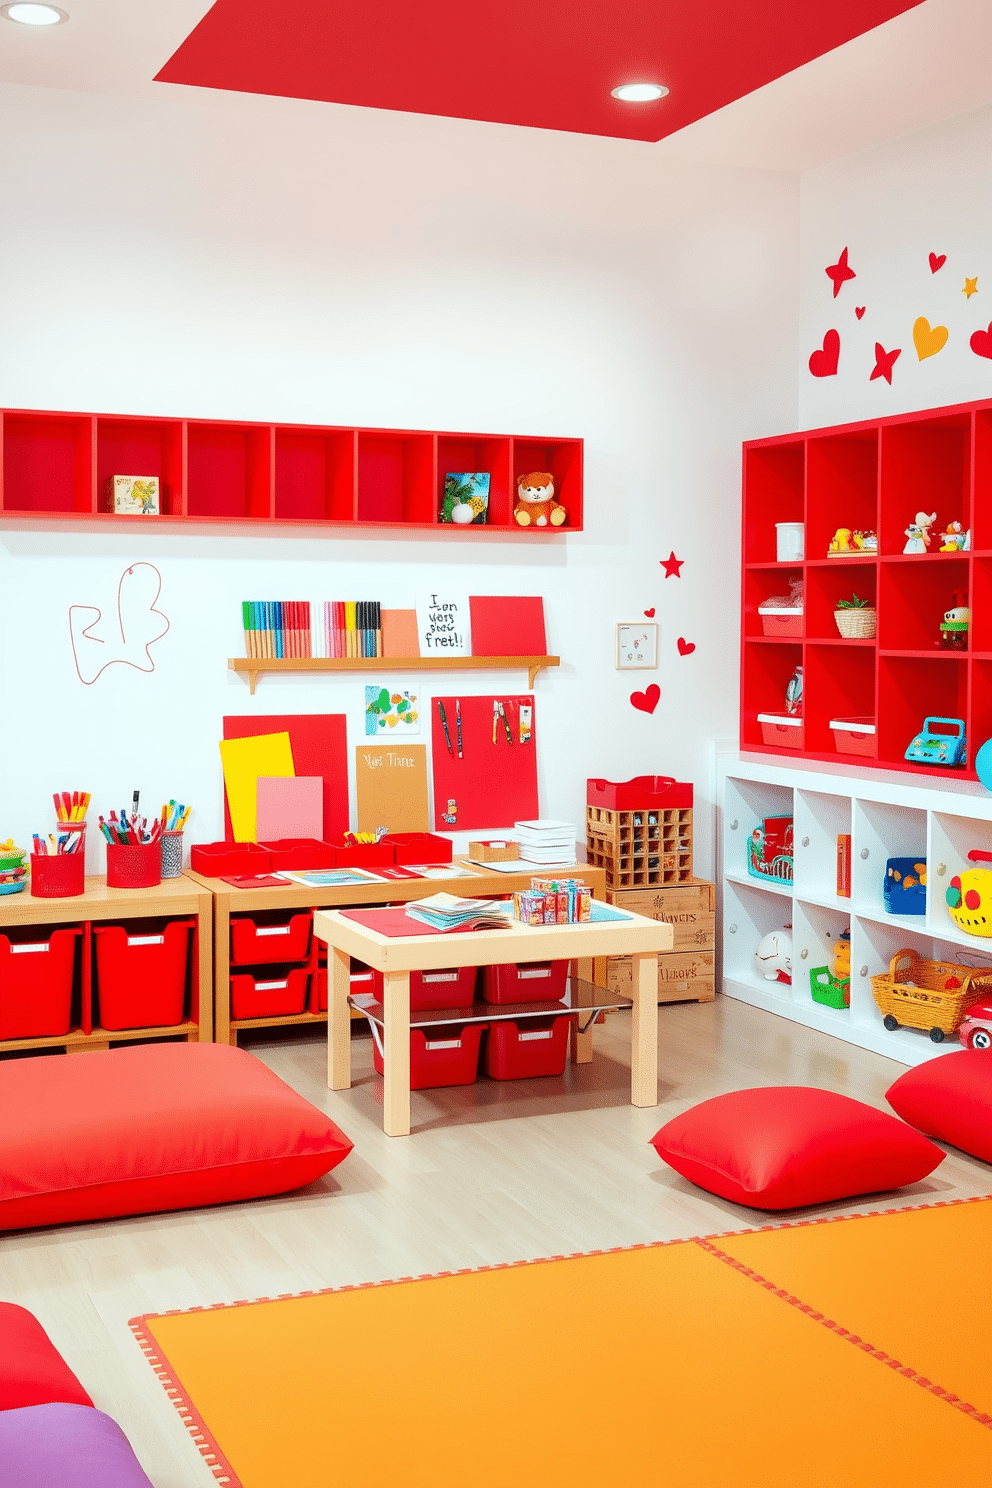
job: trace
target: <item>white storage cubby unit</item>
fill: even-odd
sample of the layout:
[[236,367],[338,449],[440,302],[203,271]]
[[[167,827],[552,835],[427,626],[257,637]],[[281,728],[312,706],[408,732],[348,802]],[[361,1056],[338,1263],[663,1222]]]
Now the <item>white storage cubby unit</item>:
[[[722,991],[730,996],[910,1065],[961,1049],[956,1036],[935,1044],[924,1031],[902,1028],[887,1032],[872,994],[871,976],[887,970],[891,957],[908,947],[927,957],[992,971],[992,940],[972,936],[954,926],[944,896],[951,878],[969,867],[969,849],[992,850],[992,795],[979,784],[950,777],[945,780],[796,762],[781,766],[762,757],[729,753],[717,755],[722,946]],[[792,883],[758,879],[747,873],[748,836],[764,817],[793,816],[794,866]],[[892,915],[885,910],[883,889],[887,858],[900,856],[927,859],[926,916]],[[833,944],[846,929],[851,937],[850,1008],[834,1009],[812,1000],[809,970],[833,963]],[[792,985],[764,980],[754,966],[754,952],[763,934],[791,925],[794,945]],[[837,895],[837,839],[840,834],[851,834],[851,898]]]

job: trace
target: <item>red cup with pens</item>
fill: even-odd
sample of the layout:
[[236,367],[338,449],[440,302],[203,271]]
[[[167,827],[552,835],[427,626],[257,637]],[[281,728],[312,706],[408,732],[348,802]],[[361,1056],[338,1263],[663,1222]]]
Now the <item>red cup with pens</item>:
[[158,885],[161,881],[161,839],[163,827],[161,818],[155,820],[150,828],[146,818],[141,817],[138,810],[139,792],[135,790],[130,817],[123,807],[119,812],[112,811],[108,819],[99,817],[100,830],[107,843],[107,886],[117,888],[146,888]]
[[53,797],[57,820],[57,831],[44,837],[34,833],[31,857],[31,892],[34,897],[71,897],[82,895],[85,890],[85,814],[91,798],[88,792],[56,793]]

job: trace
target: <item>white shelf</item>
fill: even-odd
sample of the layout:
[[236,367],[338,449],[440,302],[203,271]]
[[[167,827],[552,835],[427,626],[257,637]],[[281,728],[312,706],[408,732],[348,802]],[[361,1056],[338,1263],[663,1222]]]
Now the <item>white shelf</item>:
[[[891,958],[907,945],[934,960],[960,957],[962,964],[992,967],[992,940],[968,935],[952,923],[943,894],[952,877],[967,868],[970,848],[992,849],[992,794],[971,783],[891,774],[854,767],[816,767],[805,761],[778,762],[728,751],[717,756],[721,860],[723,990],[727,995],[911,1066],[962,1048],[953,1035],[936,1045],[920,1030],[885,1030],[871,991],[871,976],[887,971]],[[795,874],[793,883],[762,882],[746,872],[747,842],[762,816],[793,815]],[[927,858],[928,907],[925,916],[891,915],[885,910],[882,893],[886,862],[889,857]],[[840,1011],[813,1002],[809,989],[809,969],[833,963],[833,941],[846,929],[851,933],[851,1007]],[[793,987],[763,982],[753,970],[753,953],[762,934],[791,922],[794,940]],[[852,897],[846,900],[834,892],[837,835],[851,834]]]

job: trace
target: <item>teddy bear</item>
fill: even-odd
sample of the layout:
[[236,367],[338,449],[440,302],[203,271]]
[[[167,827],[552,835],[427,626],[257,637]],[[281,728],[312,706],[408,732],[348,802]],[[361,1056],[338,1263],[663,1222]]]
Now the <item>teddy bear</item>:
[[513,513],[515,522],[522,526],[560,526],[566,521],[567,513],[566,508],[554,499],[554,478],[549,472],[533,472],[517,478],[517,500]]

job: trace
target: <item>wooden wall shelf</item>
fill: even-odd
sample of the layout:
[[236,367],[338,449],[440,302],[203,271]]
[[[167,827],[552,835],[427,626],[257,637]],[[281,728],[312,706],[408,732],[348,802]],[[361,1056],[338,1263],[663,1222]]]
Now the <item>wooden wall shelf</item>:
[[457,671],[499,671],[526,670],[528,674],[528,688],[532,690],[536,676],[542,669],[560,666],[559,656],[502,656],[496,657],[474,656],[451,657],[307,658],[230,658],[227,663],[230,670],[247,677],[251,695],[255,693],[258,677],[265,673],[306,672],[352,673],[398,673],[402,672],[431,673]]
[[[0,467],[0,516],[90,520],[150,527],[161,521],[263,524],[417,529],[437,535],[492,530],[533,540],[533,535],[583,530],[583,444],[580,439],[197,420],[0,409],[3,458]],[[489,471],[491,479],[487,524],[473,529],[438,521],[446,472]],[[533,471],[550,471],[568,518],[564,528],[521,528],[512,520],[517,478]],[[106,478],[112,474],[157,475],[160,483],[160,516],[113,515],[100,510]]]

